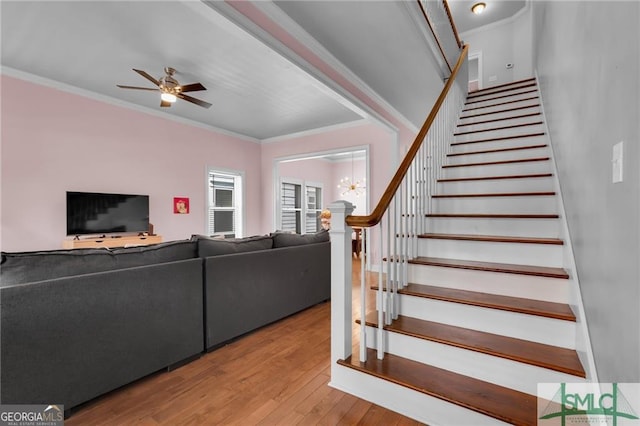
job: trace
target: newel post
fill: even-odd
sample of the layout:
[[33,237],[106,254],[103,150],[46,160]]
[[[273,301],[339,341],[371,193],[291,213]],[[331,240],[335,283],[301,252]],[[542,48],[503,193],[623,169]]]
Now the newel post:
[[331,227],[330,231],[331,251],[331,359],[332,371],[336,364],[336,360],[345,359],[351,355],[352,349],[352,271],[351,250],[352,228],[346,224],[345,218],[353,213],[354,207],[350,202],[341,200],[328,205],[331,213]]

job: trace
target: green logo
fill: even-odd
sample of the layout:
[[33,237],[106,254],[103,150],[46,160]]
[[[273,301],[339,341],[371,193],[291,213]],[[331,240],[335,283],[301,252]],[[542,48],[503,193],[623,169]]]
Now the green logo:
[[[567,383],[562,383],[542,412],[539,420],[545,420],[559,418],[562,426],[566,425],[567,418],[571,418],[571,423],[591,424],[596,418],[604,416],[612,421],[612,425],[617,426],[619,418],[634,420],[639,419],[631,404],[619,388],[618,383],[608,384],[571,384],[571,390],[567,389]],[[601,389],[607,387],[611,391],[593,391],[593,385],[600,385]],[[538,394],[540,398],[540,387]]]

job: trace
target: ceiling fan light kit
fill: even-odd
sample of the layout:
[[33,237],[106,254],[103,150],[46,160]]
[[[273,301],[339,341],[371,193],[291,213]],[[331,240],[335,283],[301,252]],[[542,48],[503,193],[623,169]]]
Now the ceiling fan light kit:
[[164,67],[165,75],[157,80],[145,71],[136,69],[133,70],[157,86],[157,88],[153,88],[119,85],[116,86],[125,89],[143,90],[152,91],[157,91],[161,92],[161,107],[170,107],[178,98],[205,108],[209,108],[213,104],[192,97],[183,93],[186,92],[208,90],[200,83],[195,83],[184,85],[180,85],[178,81],[173,77],[176,71],[173,67]]

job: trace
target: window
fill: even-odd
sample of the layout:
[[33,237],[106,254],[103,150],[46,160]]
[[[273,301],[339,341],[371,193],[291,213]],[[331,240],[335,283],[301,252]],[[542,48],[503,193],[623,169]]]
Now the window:
[[321,229],[320,220],[319,216],[322,209],[322,184],[317,184],[307,183],[290,179],[283,179],[281,183],[281,198],[280,229],[284,231],[290,231],[301,234],[304,233],[315,233]]
[[214,170],[209,170],[208,175],[208,196],[207,229],[208,235],[222,235],[227,238],[242,237],[242,176],[238,173],[225,172]]

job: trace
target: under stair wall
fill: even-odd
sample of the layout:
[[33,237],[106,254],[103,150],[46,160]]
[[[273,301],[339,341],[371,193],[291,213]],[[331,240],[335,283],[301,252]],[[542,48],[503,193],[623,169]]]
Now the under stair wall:
[[[332,323],[332,374],[331,385],[429,424],[536,424],[536,384],[547,382],[584,382],[597,380],[554,160],[535,78],[471,93],[460,113],[453,136],[441,131],[437,136],[447,139],[446,149],[431,148],[430,158],[441,155],[442,162],[419,163],[408,175],[419,188],[403,190],[406,207],[387,242],[380,243],[386,262],[375,289],[377,311],[359,320],[360,340],[364,343],[358,354],[351,354],[351,325]],[[346,256],[350,229],[339,222],[349,214],[350,205],[336,206],[331,234],[334,256]],[[343,257],[344,270],[334,275],[332,303],[351,303],[350,266]],[[419,185],[424,179],[418,170],[434,168],[432,175],[435,179],[426,199]],[[385,251],[385,244],[392,248],[398,238],[407,252]],[[342,326],[341,342],[334,342],[333,330]],[[415,218],[424,215],[425,227],[415,226]],[[348,320],[345,313],[339,318],[332,315],[332,321]],[[345,280],[345,287],[339,289],[338,280]],[[427,377],[450,383],[448,387]],[[492,401],[497,399],[503,403],[495,407]],[[393,283],[400,283],[395,293]]]

